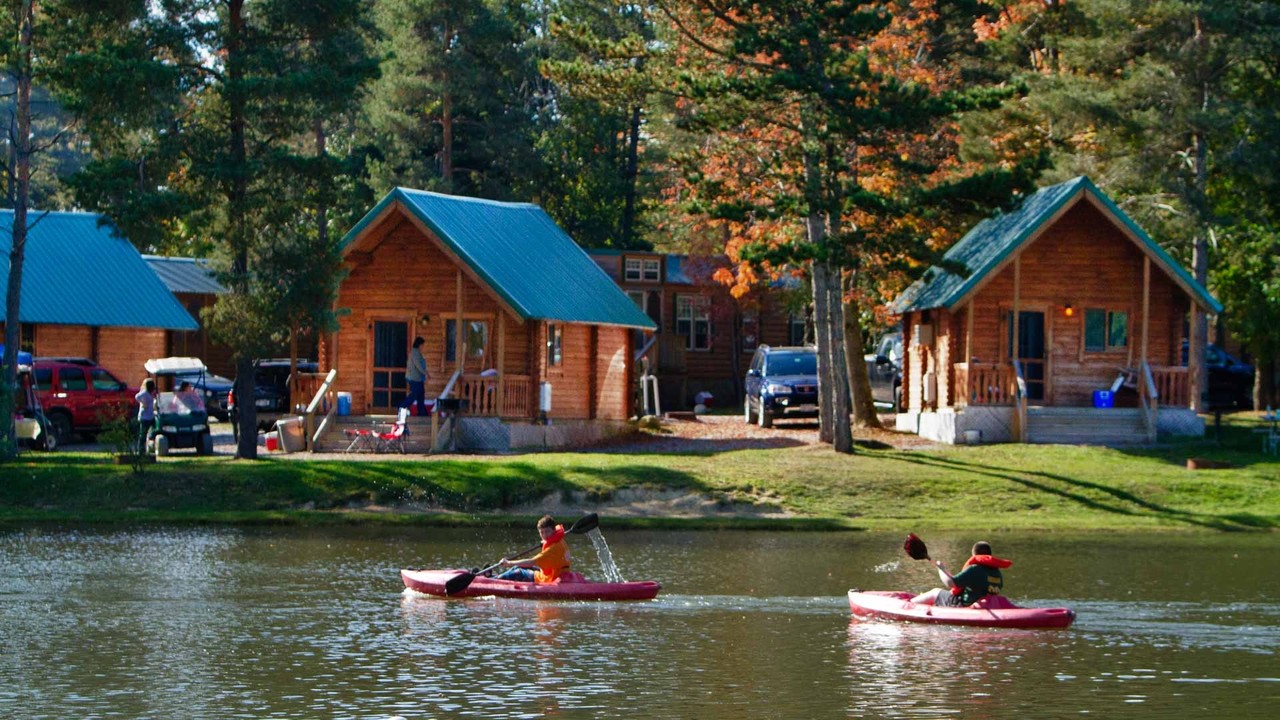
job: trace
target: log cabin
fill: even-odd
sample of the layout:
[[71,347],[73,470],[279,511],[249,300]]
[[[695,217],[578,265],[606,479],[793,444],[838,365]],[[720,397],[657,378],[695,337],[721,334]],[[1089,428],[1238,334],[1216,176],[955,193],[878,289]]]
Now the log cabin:
[[[335,369],[332,389],[349,394],[351,416],[393,416],[407,394],[406,361],[415,337],[422,337],[428,368],[427,397],[436,399],[430,421],[415,417],[410,448],[420,451],[447,449],[497,451],[525,447],[555,446],[593,440],[620,429],[632,413],[636,385],[634,331],[653,332],[654,324],[540,207],[394,188],[342,240],[342,256],[347,273],[338,291],[339,328],[321,337],[319,351],[321,375]],[[344,436],[330,431],[327,444],[331,449]]]
[[[134,388],[146,377],[145,361],[167,355],[168,333],[196,331],[198,324],[149,267],[133,244],[100,214],[83,212],[33,211],[28,214],[28,233],[24,259],[20,307],[20,348],[37,356],[81,356],[97,362]],[[12,240],[13,211],[0,209],[0,275],[8,278]]]
[[1034,192],[1016,211],[986,219],[971,230],[893,304],[902,319],[907,348],[903,370],[906,410],[897,414],[897,427],[942,442],[1050,442],[1112,444],[1152,442],[1160,435],[1203,435],[1204,421],[1194,412],[1190,388],[1195,369],[1181,364],[1188,317],[1193,305],[1212,315],[1223,307],[1086,176]]
[[717,270],[730,266],[727,258],[633,250],[589,249],[588,254],[654,323],[657,331],[637,351],[657,381],[661,410],[690,410],[701,393],[710,393],[712,406],[735,406],[742,402],[743,378],[758,345],[801,345],[805,336],[805,315],[788,312],[782,301],[784,292],[797,293],[787,280],[754,289],[745,296],[735,299],[724,284],[713,277]]

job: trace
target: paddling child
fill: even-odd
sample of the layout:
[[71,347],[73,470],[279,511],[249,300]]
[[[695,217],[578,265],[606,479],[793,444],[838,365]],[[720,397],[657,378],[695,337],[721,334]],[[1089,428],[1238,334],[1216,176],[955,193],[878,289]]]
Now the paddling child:
[[496,577],[501,579],[528,582],[547,583],[553,582],[570,571],[570,554],[565,539],[566,531],[563,525],[558,525],[551,516],[545,515],[537,522],[537,529],[542,541],[541,551],[533,557],[526,560],[516,561],[504,558],[499,564],[511,567]]
[[1003,577],[1000,569],[1012,566],[1012,561],[993,556],[989,543],[980,540],[972,547],[972,555],[959,573],[954,576],[947,574],[941,562],[936,563],[941,577],[948,588],[937,588],[911,598],[913,603],[941,606],[960,607],[970,605],[988,595],[999,595],[1003,587]]

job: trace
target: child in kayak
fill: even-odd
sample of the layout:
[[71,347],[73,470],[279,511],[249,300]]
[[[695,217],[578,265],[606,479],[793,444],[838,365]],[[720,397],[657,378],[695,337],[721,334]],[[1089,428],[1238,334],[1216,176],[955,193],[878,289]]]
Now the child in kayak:
[[496,577],[501,579],[528,582],[549,583],[570,572],[570,557],[568,547],[564,540],[566,531],[563,525],[558,525],[552,517],[548,515],[542,517],[537,524],[537,529],[542,541],[541,551],[530,559],[518,561],[503,559],[500,564],[511,568]]
[[988,595],[999,595],[1004,587],[1001,569],[1012,566],[1011,561],[993,556],[989,543],[980,540],[972,547],[972,556],[965,564],[961,572],[953,576],[949,575],[940,561],[936,563],[941,578],[948,588],[937,588],[913,597],[912,602],[919,604],[956,607],[968,606]]

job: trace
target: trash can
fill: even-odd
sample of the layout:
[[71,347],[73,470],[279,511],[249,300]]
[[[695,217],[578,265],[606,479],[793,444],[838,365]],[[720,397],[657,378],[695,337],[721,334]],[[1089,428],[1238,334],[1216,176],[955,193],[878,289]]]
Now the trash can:
[[305,450],[305,436],[302,417],[291,417],[277,421],[276,428],[280,449],[286,452],[299,452]]
[[1093,403],[1095,408],[1112,408],[1114,405],[1114,393],[1108,390],[1097,390],[1093,392]]
[[337,395],[337,415],[342,416],[346,416],[350,415],[352,399],[351,393],[347,392],[339,392]]

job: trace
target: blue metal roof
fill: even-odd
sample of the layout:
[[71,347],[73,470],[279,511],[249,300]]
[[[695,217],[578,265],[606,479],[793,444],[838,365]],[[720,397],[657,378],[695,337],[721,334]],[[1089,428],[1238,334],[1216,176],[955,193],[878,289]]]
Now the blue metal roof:
[[[102,216],[92,213],[31,211],[28,216],[28,236],[24,259],[20,306],[20,322],[31,323],[194,330],[199,326],[144,261],[136,248],[126,239],[116,234],[111,224],[100,224]],[[13,210],[0,210],[0,277],[8,278],[12,245]]]
[[1018,210],[985,219],[973,228],[944,255],[944,260],[968,268],[968,276],[962,276],[937,266],[931,267],[922,278],[904,291],[891,305],[897,314],[937,307],[955,308],[991,273],[1035,236],[1042,226],[1070,204],[1082,200],[1087,192],[1099,201],[1114,222],[1127,228],[1156,263],[1201,305],[1215,313],[1223,311],[1221,304],[1084,175],[1071,180],[1041,189],[1027,198]]
[[433,232],[451,253],[467,264],[483,282],[523,319],[610,325],[656,330],[656,326],[587,254],[537,204],[509,203],[396,188],[380,201],[342,240],[344,253],[389,206],[397,203]]
[[222,294],[227,291],[213,276],[207,259],[174,257],[151,255],[143,255],[142,257],[169,290],[174,293],[207,294]]

